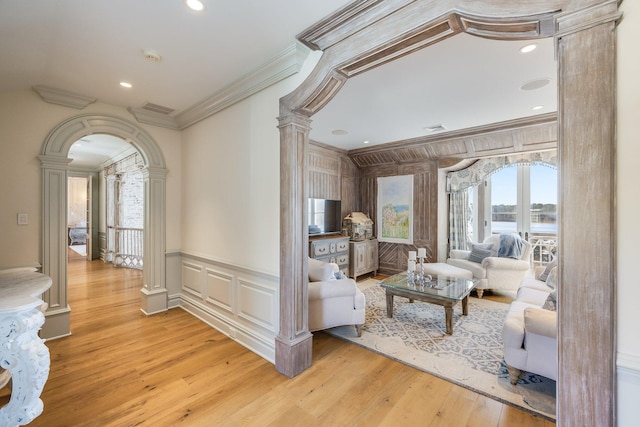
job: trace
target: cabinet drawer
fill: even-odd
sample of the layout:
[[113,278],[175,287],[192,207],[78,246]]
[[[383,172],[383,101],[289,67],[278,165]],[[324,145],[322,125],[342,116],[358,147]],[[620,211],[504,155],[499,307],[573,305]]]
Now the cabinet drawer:
[[345,240],[337,242],[336,247],[336,252],[345,252],[348,250],[349,246],[349,242],[348,240]]
[[325,256],[331,253],[330,250],[330,243],[328,242],[314,242],[312,245],[312,256],[315,257]]
[[336,255],[336,260],[335,262],[339,265],[341,265],[348,264],[349,260],[349,256],[348,253],[343,253],[345,254],[340,254]]

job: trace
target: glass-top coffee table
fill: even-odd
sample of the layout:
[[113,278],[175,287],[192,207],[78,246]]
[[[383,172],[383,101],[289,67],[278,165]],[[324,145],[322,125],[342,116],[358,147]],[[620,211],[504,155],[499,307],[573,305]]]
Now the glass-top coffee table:
[[468,315],[468,297],[470,293],[476,285],[477,281],[441,275],[433,277],[431,281],[422,286],[418,284],[409,283],[407,279],[407,274],[405,272],[387,278],[379,282],[386,292],[386,301],[387,317],[393,317],[393,296],[400,296],[409,298],[410,302],[417,300],[439,305],[443,306],[445,310],[446,328],[447,334],[451,335],[453,331],[453,308],[460,300],[462,303],[462,315]]

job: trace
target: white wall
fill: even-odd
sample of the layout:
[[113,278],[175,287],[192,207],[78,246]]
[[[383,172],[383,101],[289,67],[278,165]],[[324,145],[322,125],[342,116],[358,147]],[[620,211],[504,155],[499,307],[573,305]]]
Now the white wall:
[[627,0],[621,6],[624,16],[618,28],[618,113],[617,129],[618,133],[617,160],[617,307],[618,369],[618,426],[638,426],[638,405],[640,393],[640,314],[637,303],[640,299],[640,271],[637,266],[640,253],[640,192],[638,188],[640,180],[640,84],[637,79],[640,74],[640,56],[638,52],[638,41],[640,41],[640,2]]
[[[36,264],[41,263],[41,201],[41,165],[38,155],[47,136],[54,127],[72,117],[83,114],[105,114],[119,117],[135,123],[135,119],[125,109],[101,103],[94,103],[81,110],[46,103],[32,90],[3,93],[0,97],[0,148],[3,154],[0,158],[0,232],[2,238],[0,246],[0,267]],[[167,179],[167,247],[180,248],[180,242],[180,141],[180,132],[147,125],[137,124],[150,134],[159,145],[164,154],[169,172]],[[29,213],[29,225],[17,226],[17,212]]]
[[278,83],[188,128],[183,131],[182,166],[182,251],[188,253],[274,275],[279,275],[279,163],[280,141],[277,118],[279,114],[279,99],[294,89],[308,73],[319,58],[316,53],[312,53],[300,73]]

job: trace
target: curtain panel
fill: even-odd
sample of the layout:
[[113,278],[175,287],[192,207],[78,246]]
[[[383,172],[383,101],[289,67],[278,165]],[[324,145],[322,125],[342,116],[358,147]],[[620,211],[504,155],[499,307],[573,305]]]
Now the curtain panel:
[[480,159],[471,165],[461,170],[449,172],[447,174],[446,184],[447,192],[454,192],[467,189],[467,188],[478,185],[489,175],[505,167],[518,164],[538,164],[557,167],[557,150],[550,151],[526,153],[510,156],[505,156],[492,158]]

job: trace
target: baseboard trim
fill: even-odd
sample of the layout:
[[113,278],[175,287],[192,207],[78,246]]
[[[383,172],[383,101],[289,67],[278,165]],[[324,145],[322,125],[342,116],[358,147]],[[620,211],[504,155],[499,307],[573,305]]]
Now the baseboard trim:
[[275,365],[275,342],[268,337],[258,336],[254,332],[235,322],[230,319],[220,316],[213,312],[205,306],[183,295],[180,299],[180,303],[179,307],[248,349]]
[[634,384],[640,385],[640,357],[633,355],[621,353],[617,353],[617,371],[619,379],[621,379]]

